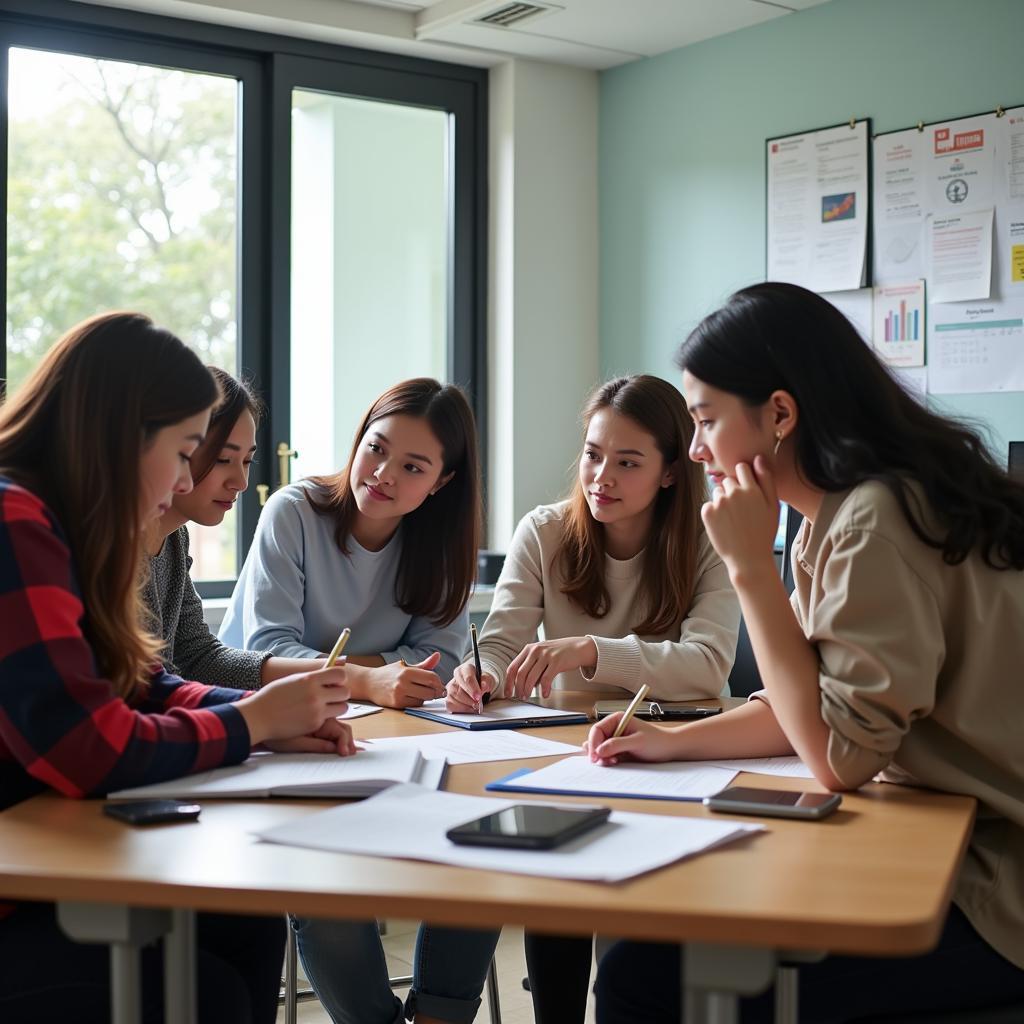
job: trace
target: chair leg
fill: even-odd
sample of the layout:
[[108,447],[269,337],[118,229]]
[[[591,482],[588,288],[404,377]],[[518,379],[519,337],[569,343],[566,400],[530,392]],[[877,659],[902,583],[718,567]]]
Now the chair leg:
[[498,987],[498,983],[495,958],[492,959],[487,976],[487,989],[490,1019],[491,1024],[501,1024],[501,1014]]
[[297,949],[295,932],[286,917],[287,935],[285,953],[285,969],[284,1024],[296,1024],[297,1018]]
[[776,969],[775,990],[775,1024],[797,1024],[799,1008],[798,1001],[798,968],[791,966],[781,966]]

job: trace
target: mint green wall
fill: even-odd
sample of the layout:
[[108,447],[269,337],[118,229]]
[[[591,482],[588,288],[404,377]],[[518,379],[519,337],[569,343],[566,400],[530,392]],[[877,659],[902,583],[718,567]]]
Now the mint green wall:
[[[765,223],[764,139],[870,115],[876,133],[1024,102],[1022,0],[832,0],[824,5],[602,74],[600,115],[601,355],[604,374],[643,370],[672,377],[671,355],[690,327],[736,288],[764,278]],[[942,400],[952,412],[981,418],[990,430],[993,446],[1005,457],[1007,440],[1024,439],[1024,393],[953,396]]]

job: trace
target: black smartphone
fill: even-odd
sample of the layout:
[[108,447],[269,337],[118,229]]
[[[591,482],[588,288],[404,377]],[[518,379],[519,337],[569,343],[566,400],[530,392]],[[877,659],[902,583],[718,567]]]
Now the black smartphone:
[[842,803],[840,794],[762,789],[735,785],[703,799],[703,804],[714,811],[765,816],[773,816],[812,820],[818,820],[831,814]]
[[563,808],[532,804],[517,805],[449,829],[446,834],[448,839],[457,844],[544,850],[554,848],[604,823],[611,813],[609,808]]
[[198,819],[202,805],[171,800],[154,799],[130,802],[111,802],[103,805],[104,813],[119,820],[135,825],[144,825],[193,821]]

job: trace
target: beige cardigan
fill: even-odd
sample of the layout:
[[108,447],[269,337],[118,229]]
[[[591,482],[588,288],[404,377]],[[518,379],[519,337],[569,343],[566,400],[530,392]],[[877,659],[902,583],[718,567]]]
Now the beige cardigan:
[[822,717],[831,729],[827,758],[838,779],[856,787],[881,772],[883,780],[973,796],[979,800],[978,818],[953,898],[985,940],[1012,963],[1024,967],[1024,572],[989,569],[977,552],[955,567],[916,536],[891,491],[879,482],[867,482],[847,492],[827,495],[813,524],[805,522],[793,548],[794,606],[802,628],[819,652]]
[[610,610],[598,620],[574,607],[561,591],[563,580],[558,554],[567,502],[537,507],[521,520],[514,534],[479,643],[482,667],[503,686],[507,667],[525,645],[538,639],[538,629],[546,639],[592,635],[598,650],[598,663],[592,672],[565,673],[556,678],[555,687],[607,691],[612,698],[637,691],[643,682],[651,686],[651,699],[682,700],[714,697],[722,693],[734,660],[740,608],[724,565],[702,531],[699,540],[697,578],[692,604],[680,626],[665,634],[638,637],[631,629],[642,613],[637,602],[643,562],[643,552],[625,562],[606,557],[606,582],[611,598]]

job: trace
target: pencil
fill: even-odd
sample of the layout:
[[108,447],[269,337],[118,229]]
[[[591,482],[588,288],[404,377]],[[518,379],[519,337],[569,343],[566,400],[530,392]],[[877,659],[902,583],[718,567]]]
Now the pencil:
[[343,651],[349,638],[351,631],[347,626],[341,632],[327,659],[325,667],[328,668],[333,667],[337,659]]
[[626,726],[632,718],[640,703],[646,696],[649,691],[649,685],[643,684],[632,700],[623,715],[612,737],[615,738],[620,737]]
[[[470,627],[474,658],[476,678],[478,683],[478,686],[482,684],[482,669],[479,651],[477,630],[475,624],[471,622]],[[488,692],[483,695],[482,704],[486,704],[490,701],[491,694]]]

